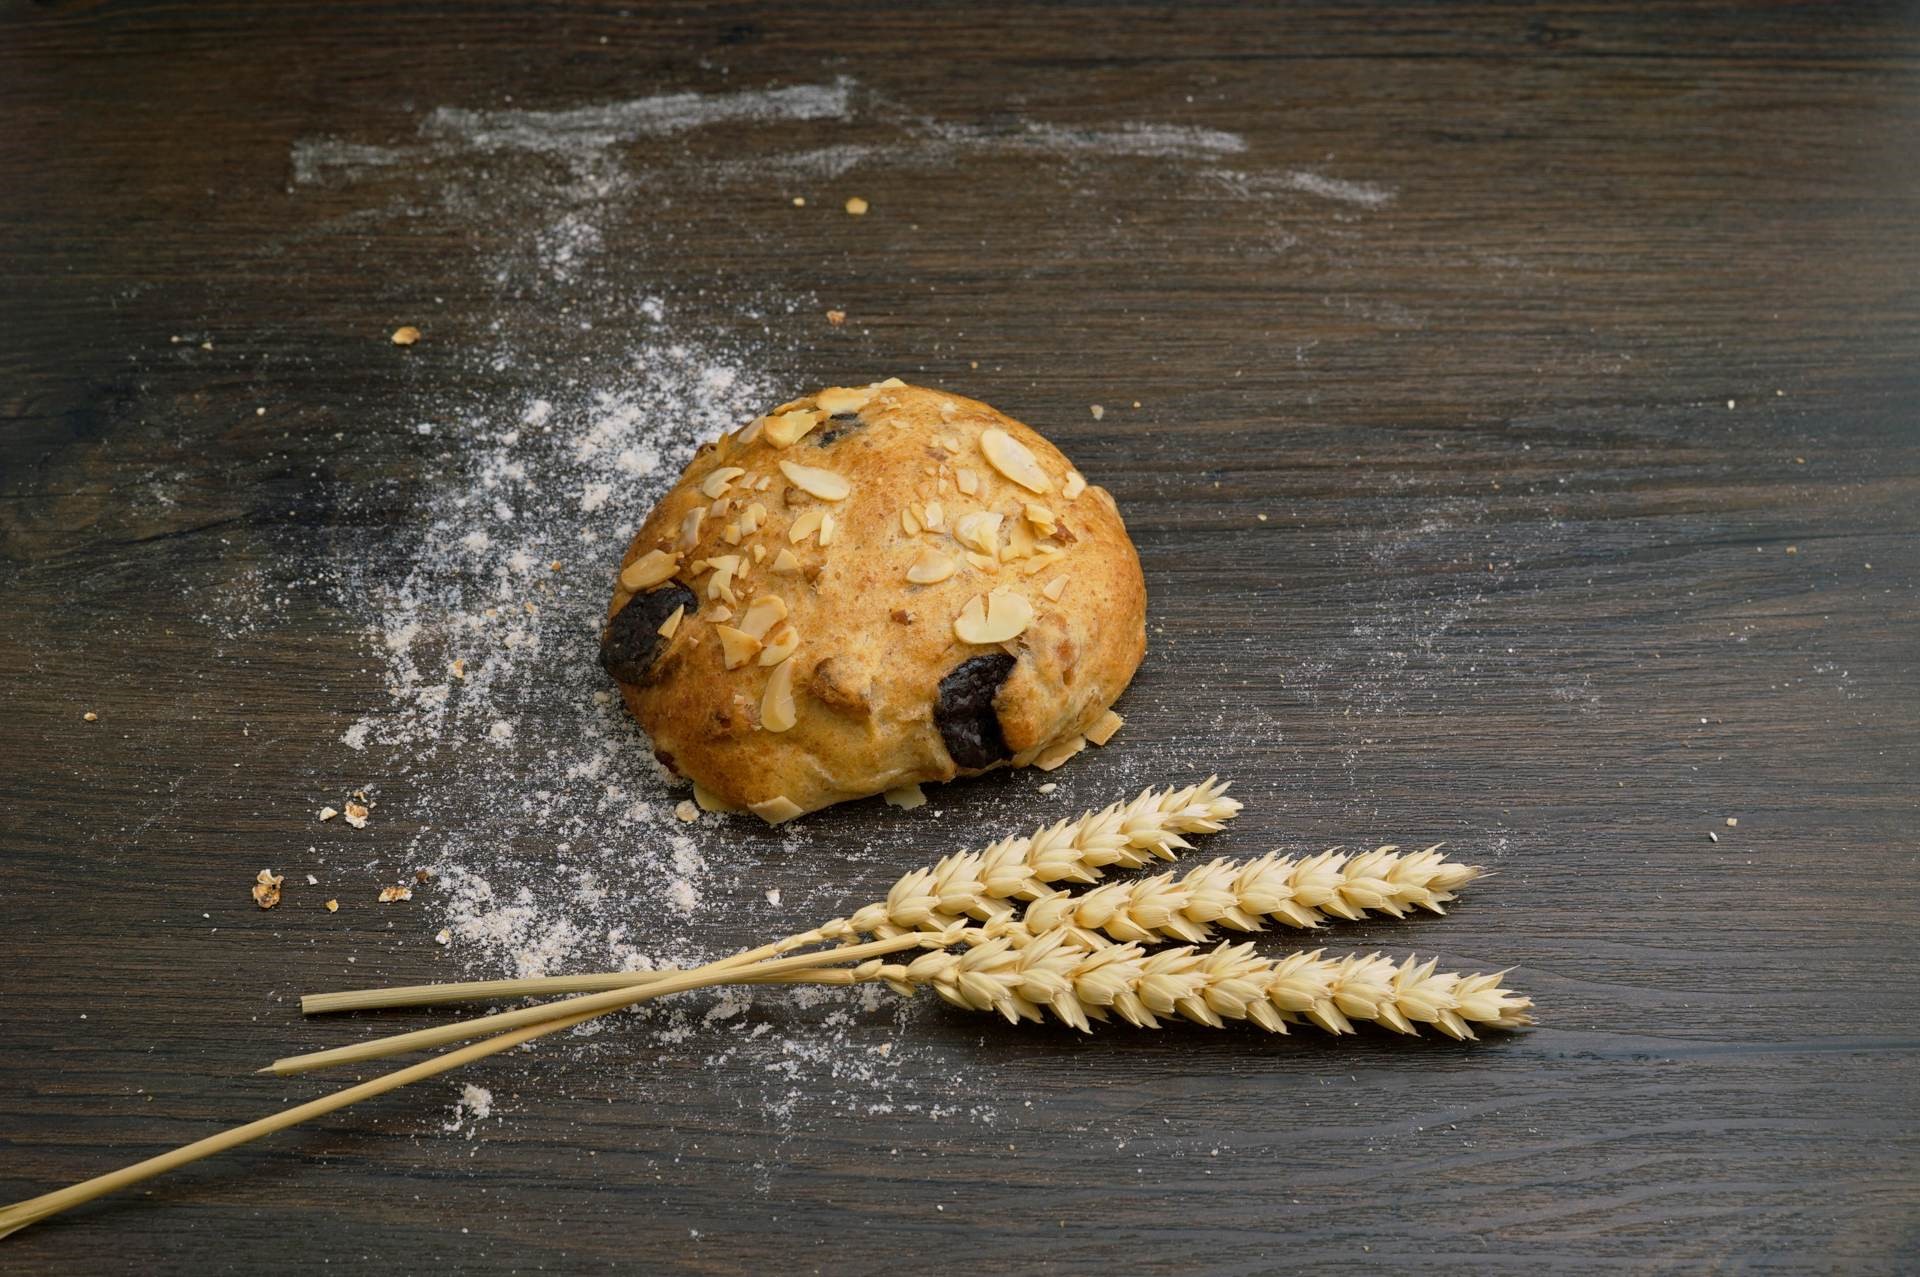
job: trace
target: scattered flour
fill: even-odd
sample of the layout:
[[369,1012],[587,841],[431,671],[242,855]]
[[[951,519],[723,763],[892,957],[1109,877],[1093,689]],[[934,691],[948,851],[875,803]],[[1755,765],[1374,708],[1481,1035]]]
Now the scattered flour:
[[[820,313],[817,297],[753,297],[674,282],[673,236],[652,219],[680,194],[843,173],[873,162],[940,171],[962,152],[1034,157],[1066,174],[1108,165],[1128,183],[1152,167],[1213,179],[1251,200],[1315,198],[1375,209],[1394,198],[1390,189],[1311,174],[1204,169],[1248,150],[1237,133],[1159,122],[1076,128],[1013,117],[988,125],[918,116],[844,81],[777,89],[673,94],[552,111],[442,107],[424,115],[413,140],[390,146],[306,138],[291,151],[292,187],[366,188],[370,214],[409,216],[432,207],[435,235],[454,222],[474,248],[472,277],[491,290],[496,319],[467,354],[470,375],[425,402],[394,403],[390,428],[414,447],[420,475],[399,527],[370,516],[366,540],[336,552],[330,583],[349,618],[363,626],[382,703],[344,728],[338,740],[404,800],[411,841],[377,851],[381,873],[421,866],[434,872],[407,918],[421,943],[476,978],[687,964],[829,917],[881,893],[903,868],[972,840],[984,821],[1010,830],[1033,820],[1032,786],[984,787],[950,815],[931,805],[871,835],[869,846],[837,850],[832,893],[768,886],[805,831],[745,848],[727,820],[682,825],[671,814],[680,798],[596,664],[596,640],[617,558],[633,531],[700,442],[789,396],[791,368],[814,365],[808,352],[775,345],[776,315]],[[660,1051],[682,1044],[713,1068],[730,1063],[765,1079],[760,1106],[784,1123],[803,1105],[866,1114],[920,1111],[996,1120],[930,1038],[901,1028],[927,1008],[872,986],[854,990],[801,986],[706,993],[581,1026],[570,1038],[580,1057],[631,1070],[635,1031]],[[680,149],[642,144],[723,123],[742,133],[729,161],[691,163]],[[470,1129],[493,1111],[486,1091],[469,1086],[447,1130]],[[897,1095],[891,1079],[910,1067],[915,1081]],[[1130,780],[1107,772],[1098,799]]]
[[489,1089],[467,1083],[453,1105],[451,1119],[440,1128],[446,1133],[465,1133],[466,1138],[473,1139],[479,1124],[493,1115],[493,1095]]

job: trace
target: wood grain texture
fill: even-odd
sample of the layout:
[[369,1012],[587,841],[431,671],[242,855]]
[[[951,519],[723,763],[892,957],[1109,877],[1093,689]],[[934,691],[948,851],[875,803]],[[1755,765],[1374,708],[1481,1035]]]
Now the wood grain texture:
[[[307,796],[354,773],[339,727],[383,700],[364,636],[306,577],[343,555],[381,555],[411,526],[432,454],[409,430],[416,404],[508,391],[617,349],[632,288],[658,289],[713,329],[765,342],[792,388],[895,372],[982,398],[1046,431],[1117,496],[1140,545],[1153,599],[1149,655],[1114,745],[1057,773],[1073,810],[1161,770],[1232,775],[1251,809],[1220,852],[1440,838],[1501,871],[1445,921],[1357,926],[1330,940],[1505,967],[1543,1006],[1537,1032],[1476,1045],[1176,1031],[1075,1038],[925,1012],[878,1116],[828,1074],[770,1111],[763,1080],[638,1025],[476,1070],[510,1115],[472,1143],[438,1134],[451,1090],[384,1100],[0,1243],[5,1271],[233,1272],[628,1267],[687,1272],[876,1271],[893,1255],[935,1272],[1627,1271],[1909,1271],[1920,1259],[1920,844],[1913,833],[1920,752],[1920,166],[1920,27],[1910,6],[1527,5],[1047,8],[550,4],[4,5],[0,21],[0,1196],[27,1197],[315,1094],[326,1083],[248,1077],[267,1058],[362,1037],[373,1022],[298,1023],[295,992],[444,975],[432,946],[398,942],[377,917],[252,910],[244,891],[259,863],[295,864],[313,838]],[[844,79],[867,106],[845,126],[724,124],[628,143],[627,162],[680,173],[673,200],[629,192],[609,210],[597,275],[568,291],[507,295],[474,264],[512,253],[508,215],[474,221],[440,197],[471,180],[473,156],[414,149],[405,167],[301,180],[298,143],[408,146],[435,107],[547,109]],[[905,117],[1001,138],[1151,120],[1243,139],[1202,163],[959,145],[938,165],[887,158]],[[793,183],[830,208],[857,189],[874,213],[800,218],[770,183],[725,168],[765,138],[877,148],[843,177]],[[790,899],[864,901],[888,866],[796,854],[773,863]],[[939,840],[964,841],[979,812],[1029,811],[1013,781],[993,777],[944,798]],[[480,373],[463,356],[505,313],[552,363]],[[806,824],[823,847],[902,837],[869,803]],[[395,765],[378,855],[401,856],[411,800],[435,777]],[[754,942],[770,923],[753,882],[704,926]],[[238,595],[273,617],[252,631],[209,620]],[[423,316],[432,338],[399,360],[385,333]],[[832,1010],[767,1000],[753,1011],[797,1027]]]

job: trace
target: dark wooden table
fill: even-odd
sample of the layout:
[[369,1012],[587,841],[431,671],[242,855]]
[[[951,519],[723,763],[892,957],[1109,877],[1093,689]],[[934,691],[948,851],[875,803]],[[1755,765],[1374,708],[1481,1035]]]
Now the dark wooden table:
[[[575,709],[529,696],[515,741],[349,749],[342,730],[390,705],[362,591],[391,582],[446,492],[445,419],[492,419],[602,383],[648,327],[647,306],[780,391],[895,374],[981,397],[1051,433],[1123,505],[1152,590],[1151,647],[1115,743],[1060,770],[1051,800],[1025,775],[957,787],[911,818],[869,802],[802,823],[796,841],[709,819],[690,831],[716,871],[692,920],[678,920],[647,876],[605,884],[634,927],[721,949],[855,905],[931,854],[1171,779],[1228,774],[1250,807],[1218,852],[1439,840],[1500,870],[1445,920],[1346,927],[1319,942],[1503,967],[1541,1003],[1538,1030],[1481,1044],[1232,1032],[1014,1029],[940,1010],[762,995],[744,1016],[671,1034],[656,1017],[490,1062],[185,1171],[0,1242],[6,1272],[563,1270],[949,1272],[1897,1270],[1920,1263],[1916,573],[1920,573],[1920,27],[1910,6],[1370,6],[1045,8],[549,4],[4,5],[0,39],[0,1195],[24,1198],[321,1093],[327,1080],[251,1077],[265,1059],[438,1017],[302,1023],[293,993],[481,970],[432,942],[439,883],[384,911],[371,892],[463,837],[512,839],[534,864],[566,829],[459,809],[477,785],[541,784]],[[611,542],[572,549],[554,604],[590,616],[613,558]],[[370,783],[380,803],[366,831],[315,823],[314,807]],[[443,1132],[463,1082],[491,1089],[495,1115]],[[287,874],[288,901],[262,913],[246,891],[263,864]],[[542,655],[576,673],[592,658],[578,628]],[[633,750],[616,767],[636,793],[665,796]]]

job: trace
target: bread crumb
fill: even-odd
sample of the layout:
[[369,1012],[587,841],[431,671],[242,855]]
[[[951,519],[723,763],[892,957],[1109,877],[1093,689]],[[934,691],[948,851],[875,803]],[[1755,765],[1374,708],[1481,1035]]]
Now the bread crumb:
[[412,891],[410,887],[402,886],[389,886],[381,889],[378,898],[379,903],[386,904],[410,900],[412,896]]
[[360,803],[349,801],[345,804],[344,817],[347,824],[357,829],[366,827],[370,813],[370,808]]
[[861,216],[867,213],[870,207],[868,201],[863,198],[856,196],[848,199],[845,204],[845,211],[851,216]]
[[1037,787],[1037,792],[1043,795],[1050,796],[1058,790],[1058,784],[1055,782],[1047,782]]
[[782,894],[780,888],[773,888],[765,891],[765,898],[770,905],[778,906],[781,904]]
[[1725,820],[1725,825],[1730,828],[1738,826],[1738,818],[1732,817],[1727,817]]
[[1098,421],[1103,419],[1105,414],[1105,410],[1103,406],[1099,404],[1092,404],[1090,407],[1090,412],[1094,420]]
[[332,819],[340,814],[336,809],[330,806],[323,806],[318,813],[318,819],[324,822]]
[[391,335],[392,344],[405,347],[417,343],[421,335],[417,327],[409,325],[397,328]]
[[325,904],[326,910],[331,913],[339,911],[339,903],[337,899],[329,899]]
[[699,817],[699,807],[692,800],[680,800],[674,810],[675,816],[684,823],[694,823]]
[[826,315],[827,320],[831,326],[840,326],[844,324],[847,317],[845,311],[839,310],[827,310]]
[[264,910],[274,908],[280,901],[283,876],[276,875],[269,869],[263,869],[257,874],[255,884],[251,890],[252,897],[259,908]]
[[90,722],[96,722],[99,716],[93,711],[88,711],[83,714],[83,721]]
[[805,207],[806,203],[806,199],[801,196],[794,196],[791,202],[794,207]]
[[443,928],[434,936],[436,942],[444,947],[451,945],[452,935],[449,929]]

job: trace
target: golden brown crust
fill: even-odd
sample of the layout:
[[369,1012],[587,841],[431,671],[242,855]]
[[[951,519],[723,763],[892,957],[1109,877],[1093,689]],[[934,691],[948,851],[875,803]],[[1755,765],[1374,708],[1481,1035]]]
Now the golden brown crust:
[[[1003,650],[1017,659],[992,703],[1013,766],[1051,755],[1094,725],[1129,682],[1144,653],[1145,590],[1137,557],[1109,493],[1081,481],[1064,456],[1040,435],[981,402],[892,381],[801,398],[700,450],[626,550],[609,618],[639,592],[683,583],[700,601],[658,645],[646,686],[620,685],[627,706],[649,733],[663,762],[720,802],[778,819],[897,787],[979,772],[955,763],[934,720],[939,681],[968,658]],[[792,726],[783,731],[787,675],[774,679],[781,653],[789,647]]]

